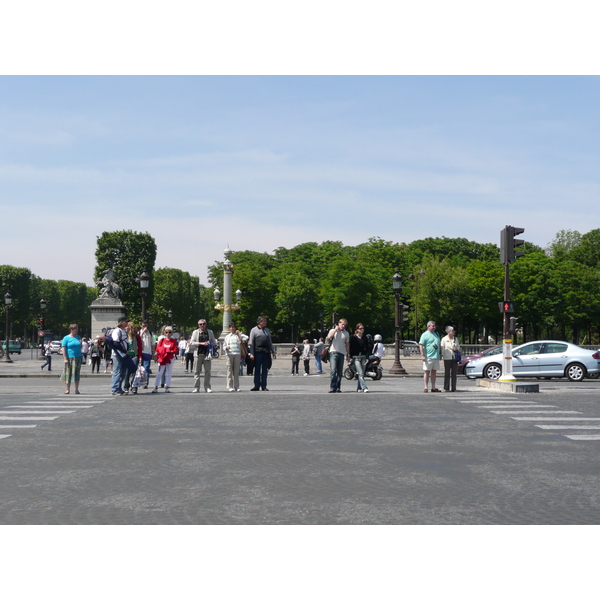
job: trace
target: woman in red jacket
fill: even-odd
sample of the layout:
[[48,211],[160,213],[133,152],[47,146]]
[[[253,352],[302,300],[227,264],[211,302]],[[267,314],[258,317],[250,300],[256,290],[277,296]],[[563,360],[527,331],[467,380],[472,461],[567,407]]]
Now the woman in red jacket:
[[173,331],[171,327],[165,327],[165,337],[160,339],[156,347],[156,356],[159,367],[155,382],[155,386],[152,393],[158,393],[158,388],[164,371],[165,373],[165,392],[169,394],[173,366],[175,357],[178,352],[178,345],[176,340],[172,339]]

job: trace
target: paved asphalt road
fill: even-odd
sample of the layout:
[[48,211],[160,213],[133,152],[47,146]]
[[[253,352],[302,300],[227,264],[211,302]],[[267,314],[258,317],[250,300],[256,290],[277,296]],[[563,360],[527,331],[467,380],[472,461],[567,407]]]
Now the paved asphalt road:
[[[83,377],[80,396],[66,395],[56,376],[0,379],[0,524],[600,524],[599,450],[600,446],[600,380],[587,380],[579,384],[555,380],[541,382],[542,393],[530,395],[501,393],[476,387],[475,382],[460,378],[458,393],[423,394],[421,377],[391,378],[369,383],[371,394],[354,393],[355,383],[344,381],[342,394],[328,394],[328,376],[290,377],[282,361],[269,379],[269,392],[250,392],[250,377],[242,378],[244,392],[225,392],[224,361],[216,361],[212,394],[191,394],[191,377],[178,368],[171,393],[110,396],[108,376]],[[32,362],[31,375],[40,368]],[[12,367],[2,365],[2,374]]]

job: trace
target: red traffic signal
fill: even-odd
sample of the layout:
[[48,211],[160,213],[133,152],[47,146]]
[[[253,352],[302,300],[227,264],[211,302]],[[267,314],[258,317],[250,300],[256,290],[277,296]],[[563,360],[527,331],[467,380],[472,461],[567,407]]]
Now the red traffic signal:
[[498,303],[499,307],[501,313],[514,313],[514,306],[513,302],[509,300],[506,300]]

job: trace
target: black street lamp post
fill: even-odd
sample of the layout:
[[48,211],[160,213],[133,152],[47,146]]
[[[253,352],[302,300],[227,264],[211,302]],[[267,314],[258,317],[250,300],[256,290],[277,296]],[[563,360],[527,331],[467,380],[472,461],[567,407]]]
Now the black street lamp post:
[[402,286],[402,277],[396,272],[392,279],[393,288],[395,299],[395,358],[394,363],[389,372],[389,374],[396,375],[402,375],[406,374],[406,370],[403,367],[400,360],[400,321],[399,308],[400,294]]
[[9,312],[10,306],[12,302],[12,296],[7,292],[4,297],[6,321],[5,326],[5,332],[6,344],[5,353],[3,361],[9,363],[13,362],[10,356],[10,347],[9,343],[10,339],[10,327]]
[[147,289],[149,285],[150,278],[148,274],[144,271],[138,278],[137,280],[139,283],[141,291],[142,311],[142,321],[146,321],[147,316],[146,313],[146,309]]
[[47,307],[46,301],[42,298],[40,301],[40,309],[41,313],[40,322],[40,329],[38,335],[40,343],[40,351],[39,360],[45,360],[44,350],[45,328],[45,311]]

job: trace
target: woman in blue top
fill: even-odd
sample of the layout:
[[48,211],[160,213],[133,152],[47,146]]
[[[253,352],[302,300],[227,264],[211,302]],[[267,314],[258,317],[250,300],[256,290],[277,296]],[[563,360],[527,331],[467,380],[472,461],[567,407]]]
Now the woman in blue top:
[[79,394],[79,388],[80,372],[82,361],[82,344],[81,339],[78,335],[78,326],[74,324],[69,325],[70,334],[64,337],[62,341],[61,348],[64,359],[64,368],[61,377],[61,381],[66,384],[66,389],[65,394],[69,394],[71,383],[75,383],[75,394]]

